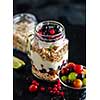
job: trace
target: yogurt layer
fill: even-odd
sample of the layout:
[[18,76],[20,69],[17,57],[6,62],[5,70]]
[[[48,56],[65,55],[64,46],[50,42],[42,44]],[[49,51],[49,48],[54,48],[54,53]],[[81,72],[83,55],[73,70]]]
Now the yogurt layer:
[[67,50],[66,55],[65,53],[63,57],[59,62],[55,61],[57,62],[46,61],[48,60],[43,60],[41,56],[36,52],[32,52],[31,54],[31,58],[33,62],[33,64],[36,68],[38,70],[42,70],[44,68],[48,73],[49,71],[49,69],[58,70],[59,66],[60,68],[63,63],[67,63],[68,57],[68,52]]

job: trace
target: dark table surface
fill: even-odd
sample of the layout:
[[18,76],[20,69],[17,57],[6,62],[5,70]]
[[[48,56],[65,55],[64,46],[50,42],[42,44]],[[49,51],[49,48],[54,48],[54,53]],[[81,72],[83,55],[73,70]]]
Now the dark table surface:
[[[69,61],[73,61],[73,62],[81,64],[85,66],[86,64],[86,34],[85,17],[85,0],[81,0],[81,3],[80,0],[39,0],[14,0],[14,7],[13,14],[21,13],[25,12],[34,14],[37,18],[38,22],[40,22],[44,20],[48,20],[50,19],[55,20],[60,22],[65,26],[66,32],[66,38],[70,39],[69,40]],[[27,90],[28,85],[29,85],[27,81],[26,80],[27,77],[35,78],[31,73],[31,66],[30,61],[27,57],[27,55],[15,50],[14,51],[14,55],[22,59],[26,62],[26,66],[23,68],[19,70],[15,70],[13,71],[14,87],[13,91],[14,95],[14,100],[51,100],[49,95],[45,93],[38,93],[34,95],[29,93]],[[46,87],[48,83],[38,80],[42,83],[40,84],[45,84]],[[57,98],[54,100],[58,100]],[[65,100],[69,100],[68,98]],[[72,99],[75,100],[77,99]],[[62,98],[61,100],[63,100]],[[52,9],[54,10],[51,10]]]
[[[64,91],[65,95],[64,97],[59,96],[55,95],[53,95],[49,94],[48,87],[53,87],[55,83],[56,82],[49,82],[42,80],[37,79],[31,72],[31,68],[32,66],[30,60],[27,55],[28,54],[23,53],[18,50],[14,49],[13,51],[13,55],[23,60],[26,64],[27,65],[20,67],[22,68],[17,69],[13,69],[13,99],[16,100],[86,100],[84,99],[86,95],[86,89],[80,90],[75,90],[67,88],[62,85],[61,91]],[[46,91],[44,92],[39,91],[34,93],[30,93],[28,89],[32,82],[32,80],[36,80],[38,81],[40,85],[38,86],[42,86],[45,87]]]

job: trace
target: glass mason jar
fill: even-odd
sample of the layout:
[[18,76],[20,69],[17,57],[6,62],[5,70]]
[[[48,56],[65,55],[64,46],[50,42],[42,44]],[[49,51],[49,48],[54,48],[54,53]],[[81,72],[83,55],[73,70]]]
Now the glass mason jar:
[[16,14],[13,19],[13,33],[14,31],[13,36],[13,48],[15,48],[23,52],[28,53],[29,57],[30,55],[30,43],[32,40],[34,36],[34,35],[35,26],[37,25],[37,21],[35,16],[31,14],[27,13],[23,13],[19,14]]
[[51,81],[55,81],[58,77],[58,73],[62,66],[63,66],[67,63],[68,59],[68,39],[65,38],[65,30],[64,26],[60,23],[55,21],[44,21],[40,23],[36,26],[35,32],[34,41],[32,44],[31,58],[32,62],[32,73],[39,78],[45,80]]

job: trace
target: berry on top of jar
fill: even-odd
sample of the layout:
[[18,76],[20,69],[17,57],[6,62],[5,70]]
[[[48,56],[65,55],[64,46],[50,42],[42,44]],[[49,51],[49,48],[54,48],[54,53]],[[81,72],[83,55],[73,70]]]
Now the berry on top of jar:
[[60,26],[59,25],[47,24],[49,25],[44,25],[39,29],[38,33],[44,35],[55,35],[61,32],[62,30]]

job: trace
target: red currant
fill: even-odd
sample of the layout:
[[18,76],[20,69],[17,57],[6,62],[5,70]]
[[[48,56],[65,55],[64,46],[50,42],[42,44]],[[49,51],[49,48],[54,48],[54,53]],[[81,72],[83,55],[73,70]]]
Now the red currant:
[[40,87],[41,92],[44,92],[45,90],[46,89],[42,86],[43,87]]
[[60,90],[61,90],[61,86],[58,86],[57,89]]
[[60,94],[63,98],[64,95],[64,92],[60,92]]
[[36,92],[38,89],[39,88],[35,85],[33,84],[29,86],[29,91],[32,92]]
[[33,80],[32,83],[33,84],[37,85],[38,87],[39,85],[39,83],[35,80]]
[[58,84],[60,84],[60,80],[58,78],[57,83]]
[[49,92],[52,88],[50,87],[48,87]]
[[53,91],[53,94],[56,94],[56,91]]
[[58,90],[55,86],[53,89],[53,91],[57,91]]
[[58,91],[56,91],[56,94],[59,95],[61,93]]
[[57,87],[57,84],[55,84],[54,87]]
[[51,89],[50,93],[52,94],[53,92]]

